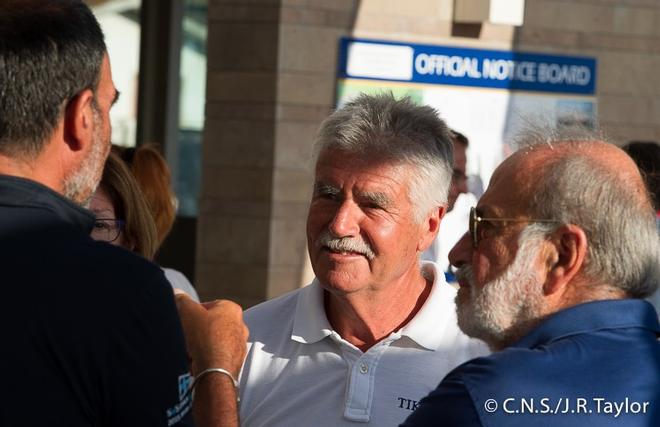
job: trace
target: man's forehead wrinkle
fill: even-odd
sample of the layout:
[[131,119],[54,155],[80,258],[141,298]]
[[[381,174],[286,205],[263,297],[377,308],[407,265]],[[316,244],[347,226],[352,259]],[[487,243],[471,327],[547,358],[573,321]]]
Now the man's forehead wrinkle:
[[402,185],[407,183],[407,176],[404,172],[404,169],[396,165],[383,165],[382,167],[374,166],[373,168],[367,167],[358,167],[354,164],[349,163],[345,165],[329,164],[319,164],[316,173],[316,182],[320,182],[326,185],[335,186],[339,187],[348,184],[365,191],[371,191],[372,186],[375,193],[390,188],[394,185]]

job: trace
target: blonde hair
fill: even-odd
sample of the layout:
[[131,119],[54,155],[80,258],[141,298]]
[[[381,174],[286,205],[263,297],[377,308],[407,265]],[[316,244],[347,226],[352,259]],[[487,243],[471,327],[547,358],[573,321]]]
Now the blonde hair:
[[152,261],[158,246],[157,232],[153,217],[141,190],[132,174],[122,159],[118,157],[115,153],[111,152],[105,164],[100,186],[108,195],[113,205],[116,217],[124,221],[123,237],[126,247]]
[[143,194],[156,226],[157,234],[157,248],[161,245],[171,230],[176,216],[175,197],[171,189],[171,176],[169,168],[164,158],[154,144],[147,144],[134,148],[126,148],[113,146],[113,150],[126,162]]

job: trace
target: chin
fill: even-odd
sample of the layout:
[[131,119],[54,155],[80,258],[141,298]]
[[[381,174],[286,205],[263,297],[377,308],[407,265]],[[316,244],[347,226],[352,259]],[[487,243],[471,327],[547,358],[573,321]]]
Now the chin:
[[360,285],[363,281],[359,279],[359,277],[345,271],[338,271],[326,271],[321,274],[316,276],[323,288],[327,291],[335,295],[345,295],[359,290],[364,287]]
[[349,279],[347,280],[340,279],[336,277],[324,277],[317,277],[322,287],[327,291],[334,294],[346,294],[352,292],[354,289],[354,284],[355,282]]

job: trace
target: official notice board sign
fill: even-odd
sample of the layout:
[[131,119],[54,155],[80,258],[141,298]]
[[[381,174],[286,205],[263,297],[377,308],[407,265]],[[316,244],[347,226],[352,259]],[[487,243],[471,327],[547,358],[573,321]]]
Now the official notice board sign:
[[495,167],[511,152],[508,142],[526,122],[538,120],[560,124],[577,123],[589,127],[594,125],[596,112],[595,98],[597,67],[595,58],[575,56],[415,44],[361,39],[345,38],[340,41],[337,104],[341,105],[358,94],[391,91],[396,96],[409,96],[416,101],[436,108],[450,127],[465,134],[471,140],[468,155],[468,173],[478,176],[486,185]]

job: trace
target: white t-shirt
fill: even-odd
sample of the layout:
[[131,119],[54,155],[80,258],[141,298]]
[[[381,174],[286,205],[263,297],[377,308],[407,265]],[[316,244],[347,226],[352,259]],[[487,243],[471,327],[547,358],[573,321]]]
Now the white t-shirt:
[[371,348],[365,353],[343,339],[331,327],[324,312],[323,291],[316,279],[311,285],[249,309],[244,316],[250,331],[247,356],[241,375],[241,396],[240,415],[242,427],[289,427],[294,426],[333,427],[367,425],[382,427],[396,426],[408,416],[422,397],[432,391],[449,371],[467,360],[488,354],[488,349],[483,342],[468,338],[457,327],[454,300],[456,290],[445,283],[443,273],[437,273],[435,263],[425,263],[422,267],[426,277],[435,278],[429,297],[415,317],[405,326]]

